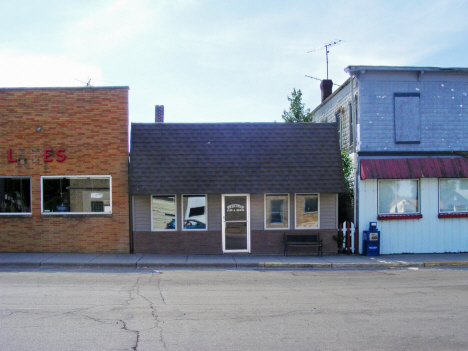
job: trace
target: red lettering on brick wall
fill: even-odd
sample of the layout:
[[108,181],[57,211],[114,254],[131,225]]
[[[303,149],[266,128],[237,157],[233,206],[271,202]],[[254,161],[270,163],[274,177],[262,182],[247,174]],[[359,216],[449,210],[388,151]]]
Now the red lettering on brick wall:
[[50,153],[54,150],[50,148],[46,148],[45,150],[44,148],[44,162],[53,162],[53,159],[50,158],[51,154]]
[[65,149],[60,148],[62,149],[58,149],[56,153],[57,157],[56,161],[59,162],[63,162],[66,158],[65,153],[64,155]]
[[10,148],[8,151],[8,161],[11,162],[17,162],[17,159],[13,159],[12,156],[12,151]]

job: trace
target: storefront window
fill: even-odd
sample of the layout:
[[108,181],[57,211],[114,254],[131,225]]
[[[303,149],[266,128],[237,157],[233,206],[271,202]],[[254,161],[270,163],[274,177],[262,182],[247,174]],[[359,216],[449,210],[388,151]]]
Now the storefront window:
[[289,198],[288,194],[267,194],[265,197],[265,227],[273,229],[275,228],[282,229],[289,227]]
[[378,210],[379,214],[412,214],[419,213],[419,189],[418,180],[378,180]]
[[182,203],[183,209],[182,209],[184,221],[183,222],[183,230],[206,230],[207,226],[206,195],[183,195]]
[[10,178],[4,177],[0,177],[0,214],[31,214],[31,182],[30,178],[20,178],[14,177]]
[[440,213],[459,213],[468,212],[468,178],[463,178],[461,179],[439,179],[439,196],[440,194],[439,203]]
[[296,228],[319,228],[319,194],[296,194],[296,204],[295,208],[296,212]]
[[153,195],[151,204],[153,209],[151,210],[152,216],[152,231],[169,230],[176,230],[176,199],[175,195]]
[[42,177],[42,214],[61,214],[65,213],[78,214],[108,214],[112,213],[111,200],[111,177],[97,177],[93,176],[85,177],[78,177],[72,176],[68,177]]

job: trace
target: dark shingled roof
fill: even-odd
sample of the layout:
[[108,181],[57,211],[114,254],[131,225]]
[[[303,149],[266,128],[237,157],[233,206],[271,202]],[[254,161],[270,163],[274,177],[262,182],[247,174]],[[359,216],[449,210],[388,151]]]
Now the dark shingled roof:
[[239,123],[183,124],[156,123],[148,124],[132,123],[131,136],[130,190],[132,194],[155,194],[253,193],[344,192],[344,179],[341,162],[336,123]]

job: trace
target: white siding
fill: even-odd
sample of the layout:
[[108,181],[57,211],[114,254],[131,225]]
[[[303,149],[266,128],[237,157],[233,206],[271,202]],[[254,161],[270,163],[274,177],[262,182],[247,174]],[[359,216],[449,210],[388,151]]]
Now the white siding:
[[250,230],[264,230],[264,194],[250,194]]
[[151,231],[151,200],[150,195],[134,195],[133,198],[133,231]]
[[[380,254],[414,253],[427,253],[464,252],[468,251],[468,218],[438,218],[438,178],[420,179],[420,202],[422,219],[388,220],[377,220],[377,180],[372,179],[360,181],[360,210],[359,215],[360,235],[362,239],[362,231],[368,229],[369,222],[377,221],[377,227],[381,233],[381,241]],[[362,253],[362,242],[360,242],[360,250]]]
[[337,197],[336,194],[326,193],[320,193],[320,229],[337,229],[336,206]]
[[221,199],[221,194],[208,194],[207,205],[208,203],[208,231],[222,231],[222,216],[221,212],[222,208]]

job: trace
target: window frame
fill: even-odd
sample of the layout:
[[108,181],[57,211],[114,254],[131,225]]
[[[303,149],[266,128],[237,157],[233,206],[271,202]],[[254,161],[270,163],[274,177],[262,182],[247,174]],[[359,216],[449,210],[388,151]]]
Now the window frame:
[[30,208],[30,212],[0,212],[0,216],[31,216],[32,214],[33,203],[32,190],[32,177],[30,176],[0,176],[0,178],[5,179],[29,179],[29,188]]
[[[267,230],[286,230],[290,229],[291,218],[290,213],[290,194],[288,193],[265,193],[264,196],[264,229]],[[287,212],[288,220],[287,227],[269,227],[267,223],[267,219],[269,214],[267,212],[267,197],[269,196],[287,196],[287,205],[286,203],[287,208]]]
[[441,188],[440,184],[442,180],[463,180],[461,179],[468,181],[468,178],[439,178],[438,181],[438,212],[439,216],[468,216],[468,208],[464,211],[441,211]]
[[[380,219],[384,219],[380,217],[394,217],[399,218],[407,216],[408,217],[421,216],[421,188],[420,190],[421,184],[420,179],[416,178],[415,179],[377,179],[377,214]],[[386,213],[380,212],[380,181],[417,181],[417,212],[394,213]]]
[[[181,209],[181,215],[182,219],[181,226],[181,230],[190,232],[197,231],[208,231],[208,195],[206,194],[182,194],[181,197],[181,205],[180,203]],[[204,229],[190,229],[184,228],[185,215],[184,210],[184,196],[204,196],[205,198],[205,212],[206,224]],[[177,218],[177,214],[176,213],[176,218]],[[176,220],[177,223],[177,219]]]
[[[40,184],[41,192],[41,216],[84,216],[109,216],[113,214],[112,181],[112,175],[55,175],[53,176],[41,176]],[[62,178],[73,179],[109,179],[109,192],[110,212],[48,212],[44,212],[44,183],[43,183],[45,179],[64,179]]]
[[[178,221],[177,200],[178,202],[177,194],[151,194],[150,197],[150,211],[151,227],[151,231],[154,232],[174,232],[178,231]],[[174,207],[175,211],[174,224],[174,229],[154,229],[153,224],[153,196],[160,197],[174,197]]]
[[[296,230],[303,230],[320,229],[320,193],[295,193],[294,196],[295,196],[294,205],[294,211],[295,215],[294,226]],[[298,209],[297,202],[297,196],[299,195],[317,195],[317,227],[298,227],[297,224],[298,211],[296,210]],[[303,205],[301,205],[301,209],[305,207]]]

